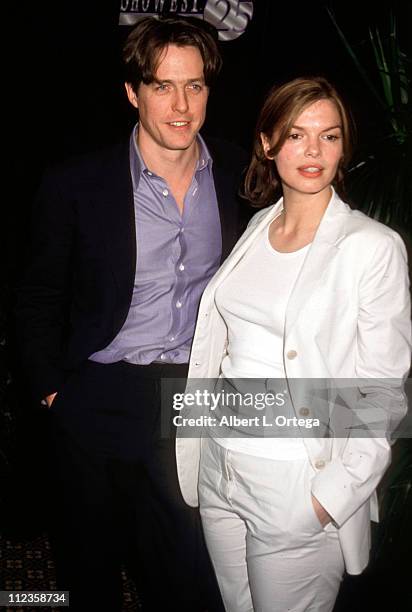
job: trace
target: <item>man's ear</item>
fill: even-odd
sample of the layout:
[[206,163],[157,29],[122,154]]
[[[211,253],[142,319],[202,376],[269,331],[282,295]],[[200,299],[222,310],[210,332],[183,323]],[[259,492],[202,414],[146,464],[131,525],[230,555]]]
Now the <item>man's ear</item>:
[[138,98],[131,84],[127,82],[126,81],[125,86],[125,87],[128,99],[131,104],[136,108],[138,108]]
[[271,148],[271,145],[268,137],[262,131],[260,134],[260,137],[263,149],[264,152],[266,157],[269,159],[273,159],[273,157],[272,156],[268,156],[268,153]]

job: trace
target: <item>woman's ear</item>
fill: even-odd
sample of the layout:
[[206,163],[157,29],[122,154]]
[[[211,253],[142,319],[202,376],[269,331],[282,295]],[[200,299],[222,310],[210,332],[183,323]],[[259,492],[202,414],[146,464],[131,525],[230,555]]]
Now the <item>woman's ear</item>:
[[268,156],[268,152],[270,151],[271,147],[269,139],[262,131],[260,134],[260,137],[263,149],[265,156],[269,159],[273,159],[273,157],[272,156]]

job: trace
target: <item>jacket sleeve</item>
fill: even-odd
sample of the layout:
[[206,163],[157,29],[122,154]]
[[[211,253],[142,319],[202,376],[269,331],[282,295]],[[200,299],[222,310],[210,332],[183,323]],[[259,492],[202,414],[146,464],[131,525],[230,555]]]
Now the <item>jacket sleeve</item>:
[[411,343],[410,308],[410,296],[406,252],[403,242],[395,232],[387,232],[380,240],[361,278],[356,351],[356,383],[359,391],[357,403],[348,407],[354,412],[353,425],[342,455],[334,459],[315,475],[312,485],[312,493],[340,527],[373,493],[390,461],[390,435],[406,414],[407,407],[403,384],[410,367]]
[[20,355],[34,394],[39,400],[59,389],[64,379],[62,364],[62,349],[67,321],[70,281],[71,259],[74,229],[74,218],[73,209],[67,197],[63,197],[64,189],[61,178],[57,172],[49,172],[43,179],[33,208],[32,239],[30,258],[25,273],[17,291],[16,320],[18,342]]

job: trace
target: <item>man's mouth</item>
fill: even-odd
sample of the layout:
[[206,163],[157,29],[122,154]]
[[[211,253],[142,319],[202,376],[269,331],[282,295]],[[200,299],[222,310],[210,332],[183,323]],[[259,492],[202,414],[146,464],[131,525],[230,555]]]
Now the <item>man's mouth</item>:
[[190,122],[188,121],[172,121],[174,122],[169,122],[168,124],[174,127],[184,127],[188,125],[189,125]]

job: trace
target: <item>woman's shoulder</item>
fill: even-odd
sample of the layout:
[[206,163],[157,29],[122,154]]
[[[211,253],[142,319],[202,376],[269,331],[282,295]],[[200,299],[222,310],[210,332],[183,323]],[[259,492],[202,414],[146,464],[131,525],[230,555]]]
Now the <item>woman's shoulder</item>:
[[251,228],[259,224],[259,222],[264,220],[264,219],[272,214],[273,214],[274,210],[275,207],[279,207],[279,202],[275,204],[272,204],[264,208],[257,211],[251,218],[248,224],[248,228]]
[[352,208],[347,204],[340,200],[343,206],[341,210],[346,214],[345,230],[346,236],[361,243],[365,243],[370,246],[372,242],[375,244],[382,243],[404,243],[398,232],[382,222],[375,219],[369,216],[360,210]]

